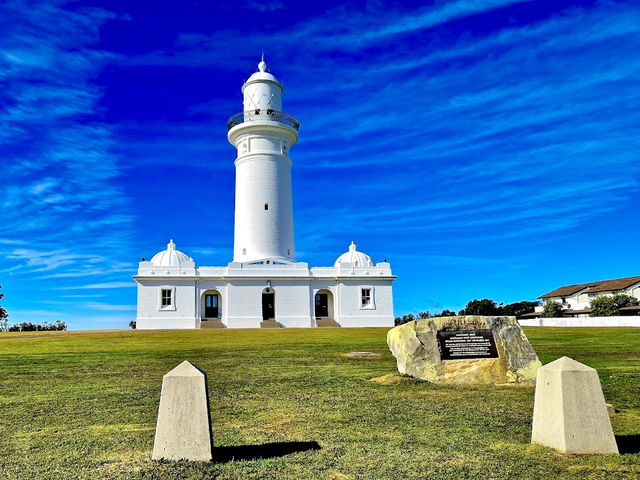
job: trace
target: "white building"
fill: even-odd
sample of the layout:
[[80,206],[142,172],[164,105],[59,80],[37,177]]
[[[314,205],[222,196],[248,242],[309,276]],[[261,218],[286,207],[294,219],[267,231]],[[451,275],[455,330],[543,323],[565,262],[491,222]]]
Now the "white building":
[[[526,315],[532,317],[539,316],[543,309],[545,304],[551,302],[558,302],[564,307],[564,315],[571,316],[588,316],[591,312],[591,301],[598,296],[612,296],[616,294],[626,294],[634,297],[640,300],[640,276],[634,276],[617,279],[606,280],[587,283],[563,286],[558,288],[539,297],[543,302],[542,306],[536,307],[536,313]],[[620,312],[630,315],[636,314],[640,309],[637,307],[623,307]]]
[[237,148],[235,197],[234,260],[225,266],[196,266],[192,258],[177,250],[171,239],[165,251],[158,252],[150,261],[140,261],[137,275],[133,277],[138,282],[137,329],[243,328],[341,326],[348,327],[393,326],[392,272],[387,261],[375,264],[351,242],[347,252],[339,256],[332,267],[309,267],[307,263],[296,261],[294,240],[290,149],[298,140],[298,120],[282,111],[282,86],[274,76],[266,71],[266,64],[261,60],[256,71],[242,86],[244,110],[228,121],[228,141]]

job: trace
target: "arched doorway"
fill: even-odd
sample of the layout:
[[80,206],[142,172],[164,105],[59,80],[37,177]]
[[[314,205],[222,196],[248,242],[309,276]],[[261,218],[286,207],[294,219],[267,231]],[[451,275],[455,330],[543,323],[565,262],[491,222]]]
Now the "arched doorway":
[[201,316],[202,320],[217,319],[222,317],[221,300],[221,296],[218,290],[207,290],[202,294],[201,307]]
[[322,289],[315,293],[314,300],[314,314],[316,318],[333,318],[334,314],[333,303],[333,295],[330,290]]
[[275,320],[275,290],[269,287],[262,290],[262,317],[264,321],[269,320]]

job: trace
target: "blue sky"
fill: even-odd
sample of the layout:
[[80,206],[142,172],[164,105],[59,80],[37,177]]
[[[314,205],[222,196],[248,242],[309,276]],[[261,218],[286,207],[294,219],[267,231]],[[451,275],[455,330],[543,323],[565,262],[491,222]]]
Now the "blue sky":
[[0,5],[0,278],[11,323],[63,319],[73,328],[124,328],[135,316],[136,288],[132,279],[138,260],[164,249],[169,237],[200,265],[225,265],[233,255],[234,148],[227,143],[225,119],[242,109],[240,88],[264,53],[270,69],[285,85],[283,108],[301,121],[300,142],[291,150],[297,258],[316,266],[331,265],[352,240],[377,262],[387,258],[398,278],[394,284],[395,314],[421,310],[460,309],[469,299],[489,297],[504,302],[532,299],[560,285],[640,274],[640,208],[640,5],[636,2],[493,1],[407,2],[186,1],[180,2],[24,2],[5,0]]

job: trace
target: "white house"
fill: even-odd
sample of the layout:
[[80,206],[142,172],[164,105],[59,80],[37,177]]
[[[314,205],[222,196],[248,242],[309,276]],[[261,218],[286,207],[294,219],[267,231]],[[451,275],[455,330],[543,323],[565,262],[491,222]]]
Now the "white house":
[[173,240],[150,260],[140,262],[137,275],[133,277],[138,282],[137,329],[247,328],[341,326],[347,327],[394,326],[392,282],[395,278],[387,262],[373,263],[370,257],[359,251],[353,242],[331,267],[309,267],[307,263],[296,261],[293,222],[290,148],[297,142],[299,124],[295,117],[282,111],[282,86],[261,60],[256,71],[242,86],[244,110],[228,120],[228,141],[237,148],[235,196],[234,259],[225,266],[197,266],[192,258],[177,250]]
[[[591,282],[587,283],[563,286],[558,288],[539,297],[543,301],[543,305],[549,302],[557,302],[562,304],[565,310],[565,314],[577,316],[585,316],[590,313],[591,301],[595,297],[603,295],[613,295],[621,293],[632,296],[640,300],[640,276],[633,276],[624,278]],[[633,314],[640,309],[633,307],[626,307],[622,309],[629,314]],[[536,313],[540,313],[544,306],[536,307]],[[528,316],[534,316],[532,313]]]

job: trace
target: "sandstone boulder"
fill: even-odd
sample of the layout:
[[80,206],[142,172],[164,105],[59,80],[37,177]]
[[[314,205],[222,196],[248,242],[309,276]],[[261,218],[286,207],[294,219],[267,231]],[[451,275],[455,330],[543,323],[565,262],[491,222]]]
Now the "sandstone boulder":
[[534,384],[537,370],[541,365],[535,352],[515,318],[506,316],[456,316],[454,317],[437,317],[414,321],[391,329],[387,335],[388,346],[397,360],[397,366],[400,373],[437,383],[452,384],[513,384],[517,383]]

